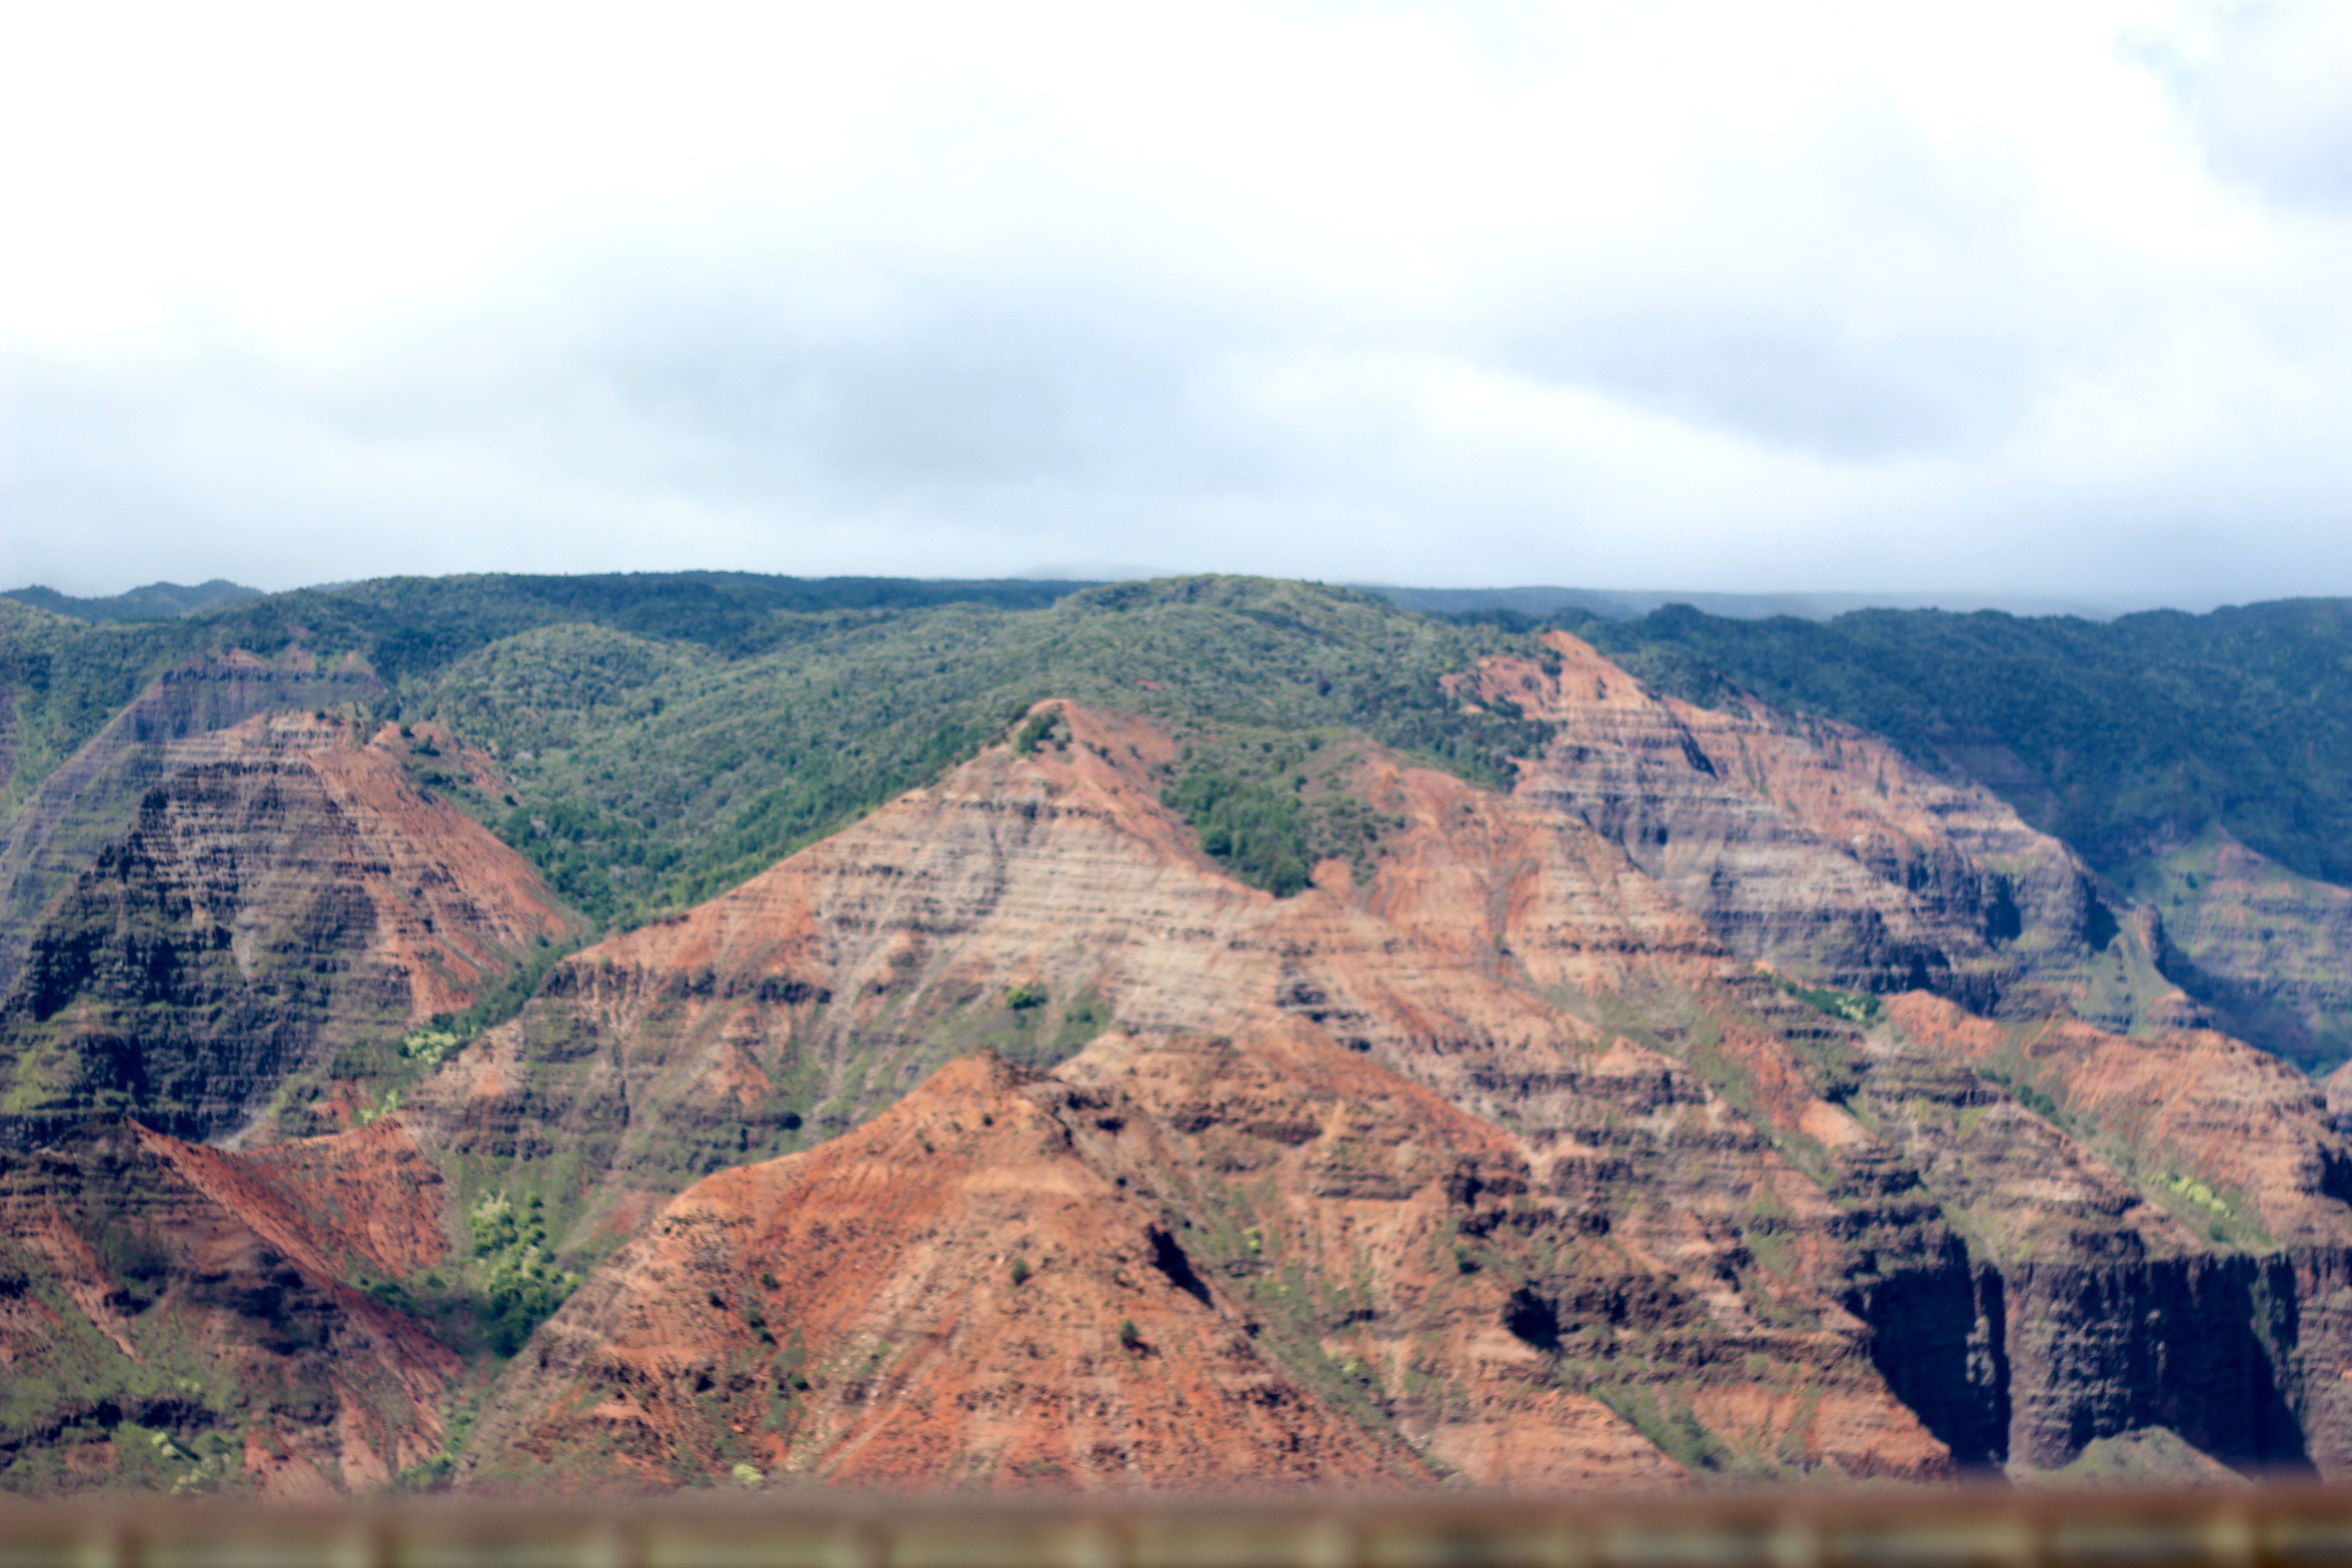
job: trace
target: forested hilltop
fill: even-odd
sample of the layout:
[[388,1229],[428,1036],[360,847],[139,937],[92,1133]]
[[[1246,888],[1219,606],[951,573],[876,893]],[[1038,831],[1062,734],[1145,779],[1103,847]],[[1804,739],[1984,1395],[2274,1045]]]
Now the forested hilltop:
[[0,604],[0,675],[15,704],[3,802],[11,806],[167,668],[209,650],[357,655],[384,687],[374,711],[400,721],[443,719],[507,758],[540,828],[472,804],[600,918],[703,895],[941,767],[1045,690],[1116,690],[1152,710],[1282,724],[1355,723],[1380,714],[1399,744],[1433,744],[1492,773],[1507,733],[1472,738],[1428,691],[1436,674],[1554,624],[1577,631],[1663,691],[1710,707],[1743,691],[1870,730],[1928,765],[1977,779],[2124,883],[2218,827],[2294,874],[2352,883],[2352,602],[2315,599],[2098,621],[1869,609],[1826,620],[1723,618],[1677,605],[1620,621],[1566,606],[1549,618],[1505,612],[1426,618],[1345,589],[1239,579],[1192,579],[1114,587],[1019,581],[950,582],[690,574],[386,580],[284,594],[184,616],[92,626]]
[[298,648],[315,664],[356,660],[382,685],[364,700],[372,721],[441,722],[497,757],[518,788],[488,796],[425,742],[416,774],[454,795],[541,867],[562,893],[600,922],[635,919],[707,897],[964,757],[1045,694],[1102,696],[1175,721],[1285,730],[1350,722],[1492,781],[1529,739],[1503,719],[1461,712],[1437,684],[1486,650],[1528,642],[1524,635],[1434,622],[1348,591],[1252,580],[1207,578],[1076,590],[1072,584],[788,579],[696,574],[625,577],[404,579],[283,595],[185,621],[89,627],[16,611],[5,647],[23,738],[6,798],[21,803],[56,764],[174,663],[234,646],[268,659]]

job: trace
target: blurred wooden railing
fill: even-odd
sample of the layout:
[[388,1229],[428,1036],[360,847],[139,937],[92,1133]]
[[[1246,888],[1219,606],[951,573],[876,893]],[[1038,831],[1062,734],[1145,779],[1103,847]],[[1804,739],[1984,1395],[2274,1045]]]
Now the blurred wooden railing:
[[1171,1501],[1005,1505],[817,1497],[782,1501],[701,1493],[646,1503],[442,1503],[319,1510],[205,1503],[26,1505],[0,1508],[0,1568],[2304,1568],[2352,1563],[2352,1489],[2277,1488],[2231,1491],[2062,1493],[1864,1491],[1570,1500],[1337,1499],[1276,1502]]

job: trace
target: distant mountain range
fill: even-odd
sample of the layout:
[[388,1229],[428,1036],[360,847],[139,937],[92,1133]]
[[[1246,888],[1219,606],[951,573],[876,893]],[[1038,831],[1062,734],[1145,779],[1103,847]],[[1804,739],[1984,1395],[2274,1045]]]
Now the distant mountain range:
[[[2158,606],[2155,602],[2016,594],[1731,594],[1674,590],[1602,590],[1552,586],[1444,589],[1357,584],[1400,605],[1433,614],[1461,614],[1501,609],[1539,618],[1568,610],[1615,619],[1634,619],[1668,605],[1687,605],[1711,615],[1745,620],[1786,616],[1820,620],[1864,608],[1931,608],[1960,613],[1986,608],[2025,616],[2067,616],[2097,620]],[[97,621],[171,617],[263,597],[262,591],[215,579],[192,587],[160,582],[109,597],[78,598],[39,585],[7,591],[2,595],[76,618]],[[1007,582],[1067,590],[1156,574],[1090,562],[1040,568]]]
[[71,596],[46,587],[34,586],[6,591],[3,595],[57,614],[93,622],[173,617],[261,598],[264,593],[220,578],[192,586],[159,582],[110,596],[86,598]]
[[1812,593],[1741,594],[1669,590],[1601,590],[1549,586],[1441,589],[1360,584],[1367,591],[1424,613],[1455,615],[1500,609],[1538,618],[1570,611],[1613,619],[1633,620],[1672,604],[1688,605],[1713,616],[1743,620],[1786,616],[1819,621],[1869,608],[1932,609],[1954,613],[1992,610],[2021,616],[2072,616],[2105,622],[2131,612],[2160,607],[2157,601],[2097,599],[2079,596],[1987,593]]

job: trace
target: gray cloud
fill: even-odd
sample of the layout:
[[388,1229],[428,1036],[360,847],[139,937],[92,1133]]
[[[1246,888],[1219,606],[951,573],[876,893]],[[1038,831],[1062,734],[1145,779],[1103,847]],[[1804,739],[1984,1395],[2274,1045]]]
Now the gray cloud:
[[1507,295],[1517,308],[1494,326],[1499,350],[1544,377],[1594,386],[1664,412],[1836,458],[1868,459],[1979,445],[2019,429],[2052,375],[2116,330],[2118,297],[2135,287],[2130,261],[2089,235],[2053,235],[2028,173],[1979,152],[1941,153],[1898,107],[1874,94],[1836,105],[1799,148],[1762,146],[1728,155],[1652,228],[1605,252],[1580,249],[1550,258],[1540,289],[1525,285]]
[[[1538,580],[1701,588],[1966,588],[2200,597],[2352,589],[2352,479],[2341,442],[2352,342],[2339,279],[2352,236],[2310,193],[2328,188],[2305,110],[2244,129],[2296,21],[2259,13],[2129,46],[2161,65],[2184,136],[2294,212],[2208,225],[2198,169],[2171,159],[2159,125],[2130,133],[1953,116],[1970,98],[1869,61],[1775,91],[1739,84],[1738,62],[1666,58],[1751,95],[1719,111],[1698,87],[1643,77],[1688,104],[1663,120],[1633,91],[1580,121],[1558,116],[1608,86],[1612,47],[1528,10],[1448,58],[1442,16],[1399,5],[1364,35],[1342,14],[1217,13],[1237,59],[1348,50],[1424,90],[1392,110],[1368,89],[1307,83],[1292,139],[1250,140],[1280,99],[1255,80],[1204,85],[1200,132],[1057,78],[1047,107],[979,94],[814,178],[741,169],[679,193],[600,191],[517,226],[480,261],[287,324],[190,288],[135,331],[2,337],[10,459],[0,487],[0,574],[85,591],[225,574],[269,586],[394,571],[721,566],[969,574],[1088,558],[1432,584]],[[2089,110],[2124,112],[2134,67],[2090,60]]]
[[2215,171],[2283,202],[2339,207],[2352,204],[2352,18],[2341,5],[2257,3],[2220,10],[2200,38],[2158,35],[2137,37],[2126,45],[2131,55],[2147,64],[2176,93]]

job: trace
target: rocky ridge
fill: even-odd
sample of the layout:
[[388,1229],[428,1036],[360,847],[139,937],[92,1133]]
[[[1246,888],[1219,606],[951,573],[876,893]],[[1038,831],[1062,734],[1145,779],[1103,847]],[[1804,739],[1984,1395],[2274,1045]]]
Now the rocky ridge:
[[47,907],[26,945],[26,962],[0,1005],[0,1124],[20,1147],[95,1113],[133,1113],[184,1137],[223,1138],[260,1119],[261,1138],[336,1126],[332,1110],[290,1092],[299,1078],[318,1095],[335,1079],[370,1078],[395,1065],[391,1044],[415,1023],[461,1007],[504,977],[521,955],[574,931],[525,862],[467,816],[415,790],[390,743],[362,744],[345,722],[306,716],[257,718],[205,738],[210,757],[165,774],[145,792],[131,826]]
[[[349,658],[323,662],[299,647],[272,660],[234,648],[169,669],[44,779],[0,826],[0,992],[11,985],[26,958],[26,944],[47,903],[129,826],[147,789],[176,769],[249,754],[257,741],[250,733],[228,739],[221,734],[264,715],[299,710],[320,711],[368,698],[383,689],[364,665]],[[0,790],[13,782],[15,762],[13,695],[0,688]]]
[[1570,633],[1544,634],[1545,658],[1489,658],[1465,691],[1559,726],[1559,740],[1523,773],[1519,793],[1582,819],[1613,842],[1741,954],[1814,981],[1863,992],[1931,989],[1978,1008],[2038,1016],[2060,1005],[2126,1026],[2143,1017],[2185,1021],[2198,1016],[2187,997],[2154,972],[2146,933],[2125,931],[2084,866],[2061,842],[2032,829],[1988,789],[1929,775],[1875,736],[1834,721],[1783,713],[1750,698],[1713,710],[1654,693]]
[[[2061,1464],[2089,1439],[2162,1422],[2116,1393],[2130,1366],[2210,1350],[2221,1367],[2159,1415],[2239,1463],[2344,1462],[2307,1363],[2334,1353],[2323,1284],[2341,1250],[2336,1143],[2315,1097],[2272,1060],[2207,1030],[2164,1033],[2156,1047],[2077,1023],[2045,1029],[2032,1048],[2084,1064],[2063,1126],[2031,1109],[2043,1077],[1920,1026],[1924,996],[1867,1030],[1793,1003],[1601,837],[1544,798],[1541,773],[1516,798],[1495,797],[1367,749],[1355,784],[1400,821],[1366,886],[1331,861],[1308,893],[1276,900],[1220,878],[1151,793],[1167,743],[1131,721],[1065,705],[1070,742],[1024,760],[1003,747],[684,920],[580,955],[514,1027],[419,1101],[420,1129],[527,1123],[499,1101],[551,1107],[530,1037],[609,1040],[604,1080],[657,1086],[677,1064],[648,1052],[661,1038],[700,1042],[687,1084],[724,1087],[735,1108],[782,1105],[793,1074],[809,1072],[810,1137],[848,1083],[875,1099],[982,1035],[1039,1066],[1079,1044],[1067,1017],[1118,1021],[1122,1038],[1256,1037],[1270,1012],[1418,1083],[1521,1140],[1539,1190],[1709,1298],[1717,1326],[1766,1321],[1789,1298],[1826,1301],[1893,1388],[1966,1463]],[[2313,1285],[2273,1323],[2252,1283],[2300,1247]],[[2051,1321],[2111,1342],[2110,1363],[2092,1366],[2052,1352]],[[2096,1278],[2090,1303],[2056,1319],[2015,1309]],[[2135,1328],[2132,1301],[2191,1300],[2160,1332]],[[604,1222],[659,1200],[650,1182],[604,1204]],[[2102,1148],[2162,1150],[2163,1167],[2117,1169]],[[2211,1237],[2200,1186],[2236,1217]],[[638,1126],[668,1124],[650,1096],[631,1108]],[[1678,1116],[1643,1134],[1629,1108]],[[1029,1022],[1003,999],[1015,989],[1037,998]]]
[[[1779,1337],[1779,1361],[1759,1350],[1759,1413],[1843,1381],[1883,1424],[1874,1444],[1921,1474],[1946,1462],[1867,1367],[1865,1329],[1823,1292],[1846,1268],[1841,1228],[1882,1222],[1893,1254],[1943,1249],[1917,1202],[1860,1203],[1855,1222],[1697,1075],[1545,998],[1549,989],[1593,1012],[1700,987],[1684,1007],[1742,1076],[1742,1055],[1774,1076],[1767,1100],[1795,1126],[1867,1143],[1853,1122],[1809,1089],[1777,1034],[1743,1002],[1789,1004],[1582,826],[1366,750],[1359,785],[1407,823],[1370,886],[1352,888],[1341,861],[1321,868],[1324,886],[1279,900],[1225,878],[1156,797],[1171,742],[1135,721],[1064,703],[1069,740],[1024,758],[1004,745],[708,906],[566,959],[520,1017],[450,1066],[402,1114],[472,1169],[544,1192],[552,1212],[575,1214],[573,1245],[635,1226],[698,1137],[712,1166],[740,1159],[746,1125],[775,1141],[814,1142],[976,1044],[1046,1066],[1117,1023],[1127,1038],[1267,1038],[1270,1027],[1302,1029],[1379,1076],[1401,1075],[1480,1115],[1503,1117],[1563,1238],[1608,1235],[1655,1282],[1631,1295],[1685,1300],[1706,1341]],[[1788,1434],[1733,1399],[1721,1415],[1725,1454],[1781,1455]],[[1570,1335],[1588,1313],[1622,1313],[1622,1292],[1562,1289],[1546,1311]],[[1377,1398],[1390,1401],[1409,1379],[1390,1364]],[[1790,1463],[1826,1462],[1798,1438]]]
[[[1512,1141],[1291,1019],[1248,1038],[1106,1037],[1049,1078],[984,1058],[954,1063],[877,1120],[814,1151],[712,1176],[686,1193],[549,1323],[493,1396],[464,1476],[470,1484],[593,1483],[620,1467],[660,1484],[732,1465],[863,1486],[1160,1487],[1432,1484],[1448,1473],[1482,1486],[1664,1485],[1684,1472],[1612,1409],[1671,1410],[1758,1451],[1860,1473],[1928,1479],[1948,1471],[1946,1452],[1885,1394],[1848,1334],[1719,1322],[1722,1291],[1704,1299],[1591,1215],[1530,1194],[1530,1166]],[[1694,1401],[1690,1369],[1714,1360],[1740,1369],[1704,1378]]]
[[2221,1018],[2232,1032],[2314,1071],[2326,1070],[2352,1052],[2352,890],[2296,875],[2217,826],[2187,843],[2161,848],[2146,860],[2130,885],[2156,921],[2163,970]]

